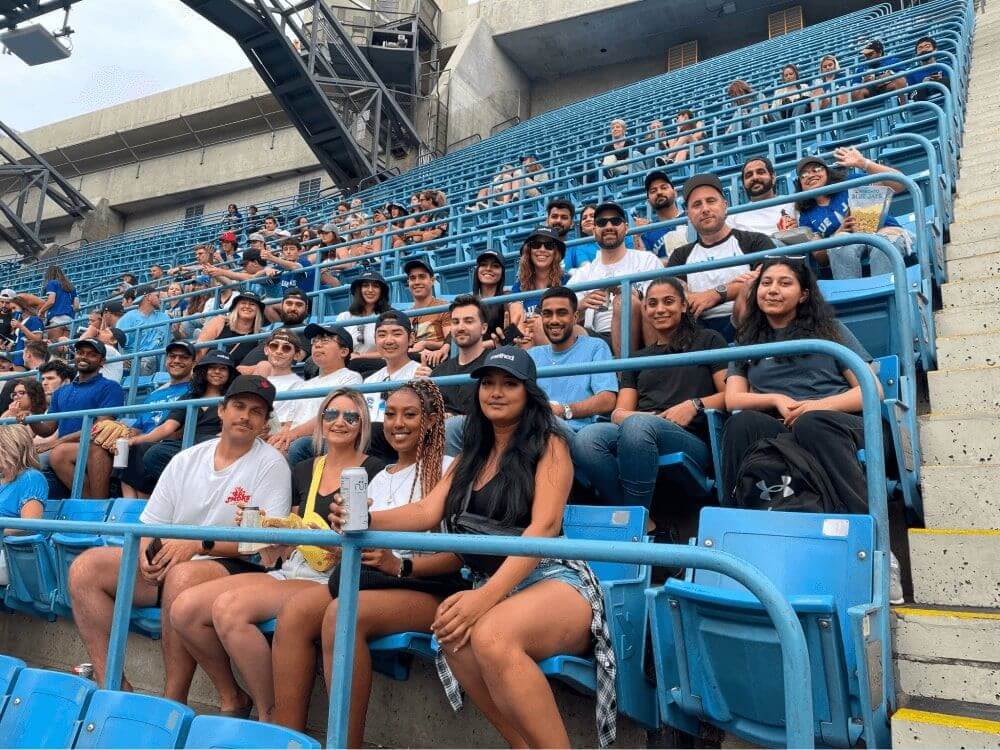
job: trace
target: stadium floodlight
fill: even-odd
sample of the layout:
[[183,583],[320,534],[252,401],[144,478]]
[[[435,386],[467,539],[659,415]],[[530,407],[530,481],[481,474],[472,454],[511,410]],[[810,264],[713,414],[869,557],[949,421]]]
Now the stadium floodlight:
[[0,41],[7,52],[12,53],[20,58],[29,65],[36,65],[69,58],[71,49],[63,44],[54,34],[37,23],[27,26],[0,34]]

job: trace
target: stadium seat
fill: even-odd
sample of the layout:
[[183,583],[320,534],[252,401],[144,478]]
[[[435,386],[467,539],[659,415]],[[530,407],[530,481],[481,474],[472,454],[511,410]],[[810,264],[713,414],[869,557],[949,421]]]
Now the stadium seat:
[[191,750],[250,750],[258,748],[320,748],[321,744],[312,737],[286,728],[267,723],[224,717],[203,715],[194,718],[183,746]]
[[76,733],[78,718],[95,688],[93,682],[74,675],[37,669],[24,668],[17,675],[0,718],[0,748],[69,748]]
[[0,655],[0,715],[2,715],[12,685],[17,675],[27,665],[21,660],[11,656]]
[[[4,536],[3,545],[8,568],[9,580],[5,595],[5,603],[10,609],[55,620],[55,601],[57,585],[54,560],[46,533]],[[62,501],[48,499],[43,505],[43,519],[53,520],[57,519]]]
[[[72,617],[68,581],[69,567],[79,554],[89,548],[103,545],[103,538],[98,535],[56,532],[52,534],[49,540],[52,551],[56,578],[55,612],[61,616]],[[82,500],[64,500],[57,517],[61,520],[86,521],[105,521],[114,501]]]
[[145,749],[178,747],[185,737],[194,714],[193,710],[182,704],[159,697],[134,693],[106,690],[96,690],[92,695],[81,722],[73,748],[141,748]]
[[[887,696],[869,687],[882,685],[878,660],[869,662],[871,649],[879,655],[879,630],[867,617],[878,606],[876,574],[881,554],[875,551],[873,520],[868,516],[768,512],[706,507],[701,514],[697,545],[731,553],[763,572],[786,598],[798,616],[806,636],[812,679],[816,742],[828,747],[853,747],[863,732],[869,747],[888,747]],[[785,699],[780,644],[763,606],[737,582],[713,571],[697,570],[686,580],[668,580],[664,586],[648,590],[660,709],[678,709],[761,746],[784,746]]]

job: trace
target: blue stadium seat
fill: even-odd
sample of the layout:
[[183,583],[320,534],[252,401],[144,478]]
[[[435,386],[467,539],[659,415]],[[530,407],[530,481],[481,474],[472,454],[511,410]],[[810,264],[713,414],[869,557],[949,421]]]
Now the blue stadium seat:
[[[56,576],[56,586],[55,609],[58,614],[65,617],[72,617],[68,580],[69,567],[78,555],[88,548],[104,545],[103,539],[98,535],[67,533],[56,532],[51,535],[50,540]],[[104,521],[110,511],[113,501],[85,500],[64,500],[61,506],[57,518],[61,520],[90,521]]]
[[12,685],[17,675],[27,665],[20,659],[4,655],[0,655],[0,716],[6,704],[7,700]]
[[182,747],[192,750],[249,750],[259,748],[320,748],[321,744],[313,738],[293,730],[271,724],[247,720],[206,715],[195,717],[191,723],[187,738]]
[[81,720],[79,732],[72,747],[113,749],[140,748],[177,748],[186,735],[194,713],[188,706],[160,697],[109,690],[96,690],[91,697],[85,713]]
[[77,720],[96,686],[90,681],[74,675],[37,669],[25,668],[18,673],[0,719],[0,748],[70,748],[77,728]]
[[[9,580],[5,595],[5,603],[11,609],[55,620],[56,579],[54,561],[46,533],[4,536],[3,545],[8,568]],[[62,501],[56,500],[46,500],[43,506],[43,519],[53,520],[57,518]]]
[[[697,544],[730,553],[760,569],[777,587],[795,610],[806,635],[812,677],[816,740],[824,746],[852,747],[864,730],[869,747],[887,747],[889,742],[885,695],[871,696],[869,685],[879,685],[882,675],[869,674],[868,651],[879,648],[879,629],[867,619],[875,610],[881,588],[876,580],[881,553],[876,553],[872,517],[752,511],[722,508],[704,508],[701,515]],[[779,640],[762,606],[748,591],[727,576],[699,569],[690,580],[672,580],[648,592],[661,710],[680,710],[762,746],[785,745],[784,722],[785,699]]]

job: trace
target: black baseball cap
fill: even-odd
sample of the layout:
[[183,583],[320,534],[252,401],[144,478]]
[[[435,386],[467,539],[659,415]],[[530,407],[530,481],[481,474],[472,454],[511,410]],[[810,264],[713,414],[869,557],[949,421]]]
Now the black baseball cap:
[[283,299],[287,299],[293,297],[301,299],[308,305],[310,305],[310,300],[306,292],[299,288],[294,286],[286,289],[283,295]]
[[656,170],[647,174],[644,183],[644,188],[647,194],[652,183],[657,180],[662,180],[673,186],[672,180],[668,174],[661,170]]
[[801,158],[796,162],[795,172],[797,177],[803,168],[811,164],[818,164],[828,169],[828,166],[824,160],[820,157],[815,155],[809,155]]
[[307,325],[304,331],[305,337],[311,341],[315,337],[321,335],[327,335],[336,338],[340,344],[352,352],[354,343],[353,338],[343,327],[333,324],[322,324],[312,323]]
[[389,309],[381,314],[376,321],[376,332],[382,325],[398,325],[404,328],[408,333],[412,332],[412,325],[409,318],[401,311],[394,309]]
[[219,365],[229,367],[234,373],[236,370],[236,364],[230,355],[224,351],[214,350],[210,350],[204,356],[194,367],[206,367],[212,365]]
[[232,304],[230,309],[234,308],[242,300],[247,300],[252,302],[260,307],[262,314],[265,308],[265,305],[261,297],[254,292],[246,291],[241,291],[232,299]]
[[184,340],[175,340],[167,344],[165,348],[165,352],[168,353],[173,349],[182,349],[190,356],[194,357],[196,353],[196,350],[191,342]]
[[117,348],[121,351],[125,346],[127,342],[127,335],[120,328],[112,327],[109,330],[113,338],[117,344]]
[[709,173],[694,174],[684,182],[683,189],[684,200],[687,201],[690,195],[696,188],[704,186],[710,187],[716,190],[725,200],[725,193],[722,183],[716,175]]
[[377,283],[381,287],[383,296],[387,299],[389,295],[389,287],[383,276],[378,272],[369,270],[364,272],[353,280],[350,285],[350,290],[353,295],[362,283],[367,281]]
[[109,313],[117,315],[124,315],[124,307],[120,301],[114,300],[116,301],[109,301],[104,304],[101,309],[101,313]]
[[275,386],[265,377],[254,375],[239,375],[231,383],[225,394],[225,400],[236,396],[248,394],[257,396],[265,401],[269,409],[273,406],[276,394]]
[[531,233],[526,237],[522,246],[522,252],[526,249],[529,242],[534,239],[538,238],[555,242],[561,255],[565,255],[566,243],[558,234],[555,230],[547,226],[541,226],[533,229]]
[[75,346],[78,348],[82,346],[88,346],[96,351],[102,358],[106,357],[107,351],[106,347],[104,343],[95,338],[86,338],[78,341]]
[[134,287],[133,290],[137,298],[159,291],[152,285],[141,285],[143,286]]
[[533,380],[537,379],[537,370],[534,360],[526,351],[514,346],[505,346],[496,349],[486,356],[481,365],[469,374],[474,378],[481,378],[489,369],[498,369],[506,372],[521,381]]
[[486,260],[494,260],[503,266],[503,258],[498,252],[491,250],[487,250],[480,253],[476,258],[476,266],[481,265]]
[[434,270],[428,257],[421,255],[408,260],[403,267],[404,274],[409,274],[414,268],[424,268],[429,274],[434,275]]
[[596,206],[594,214],[595,218],[603,211],[613,211],[619,215],[623,219],[627,221],[628,217],[626,212],[622,206],[616,202],[610,201],[605,201]]
[[257,262],[266,265],[266,262],[262,260],[262,258],[260,250],[256,248],[248,248],[242,252],[242,264],[245,265],[249,262]]

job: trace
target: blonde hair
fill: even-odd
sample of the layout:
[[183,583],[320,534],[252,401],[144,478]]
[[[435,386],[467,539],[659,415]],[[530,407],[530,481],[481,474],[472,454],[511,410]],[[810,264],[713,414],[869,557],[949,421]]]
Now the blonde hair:
[[316,423],[313,434],[313,444],[316,455],[320,455],[324,452],[323,443],[324,422],[323,415],[331,402],[337,398],[342,397],[350,399],[359,413],[360,419],[360,428],[354,446],[355,450],[366,452],[369,447],[371,432],[371,425],[368,406],[365,397],[358,391],[348,388],[337,388],[324,398],[317,412]]
[[0,426],[0,474],[5,482],[11,482],[27,469],[39,469],[40,465],[30,429],[20,424]]
[[[237,313],[237,307],[240,301],[236,300],[232,305],[226,316],[227,323],[231,330],[235,332],[238,318]],[[256,311],[253,326],[251,333],[255,334],[260,332],[263,324],[263,315],[260,306],[255,304]]]

